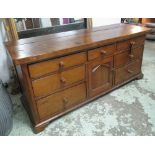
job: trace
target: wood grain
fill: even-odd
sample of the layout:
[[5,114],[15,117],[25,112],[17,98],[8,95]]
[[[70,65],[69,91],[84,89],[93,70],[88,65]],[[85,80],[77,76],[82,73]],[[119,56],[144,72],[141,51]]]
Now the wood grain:
[[56,59],[42,62],[33,64],[31,65],[29,65],[29,70],[31,78],[37,78],[42,76],[45,75],[52,73],[52,72],[61,71],[65,70],[67,68],[78,65],[85,63],[87,58],[86,55],[86,53],[81,53],[79,54],[75,54],[71,55]]
[[111,88],[112,86],[112,81],[113,75],[112,77],[113,71],[112,73],[113,65],[113,57],[108,57],[110,58],[104,58],[106,59],[100,58],[102,59],[97,59],[93,61],[88,64],[89,80],[89,96],[93,96],[98,94]]
[[34,92],[35,97],[43,96],[44,95],[49,95],[47,94],[52,93],[58,90],[66,87],[78,82],[86,80],[85,79],[85,65],[84,65],[71,69],[67,70],[57,74],[58,73],[51,75],[47,76],[36,80],[32,81],[32,84]]
[[131,62],[136,60],[137,59],[141,59],[143,54],[143,48],[145,47],[141,46],[140,47],[133,49],[131,53],[131,50],[127,50],[115,55],[114,58],[114,67],[117,68],[123,67]]
[[25,99],[24,105],[26,107],[32,121],[34,130],[37,132],[41,131],[46,127],[49,122],[86,103],[134,79],[138,79],[142,78],[142,74],[141,69],[145,39],[145,35],[150,31],[150,29],[143,27],[133,25],[119,24],[85,30],[74,31],[26,39],[6,43],[6,46],[14,62],[17,66],[17,70],[21,85],[23,95]]
[[115,83],[116,85],[122,83],[126,80],[130,79],[132,76],[136,75],[141,72],[141,61],[139,60],[135,60],[137,61],[133,62],[126,66],[122,68],[117,69],[116,72]]
[[78,104],[86,99],[86,89],[85,84],[82,84],[75,86],[60,92],[49,96],[38,101],[37,102],[38,109],[40,117],[40,119],[46,119],[48,117],[64,111],[68,108],[76,104]]
[[11,56],[15,64],[31,63],[35,61],[38,61],[55,57],[59,57],[59,56],[72,53],[80,50],[84,50],[86,48],[91,48],[102,45],[107,44],[111,42],[115,42],[126,39],[127,38],[145,34],[150,31],[150,29],[143,27],[133,25],[121,24],[117,24],[107,27],[103,27],[91,30],[83,30],[78,32],[81,32],[77,35],[78,31],[73,31],[55,35],[49,35],[45,36],[41,39],[30,39],[31,41],[24,40],[16,42],[7,43],[6,45]]

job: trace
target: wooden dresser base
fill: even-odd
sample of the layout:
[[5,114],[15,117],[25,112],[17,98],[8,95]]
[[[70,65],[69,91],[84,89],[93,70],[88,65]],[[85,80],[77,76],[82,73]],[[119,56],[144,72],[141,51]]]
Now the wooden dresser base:
[[152,30],[150,29],[133,25],[119,24],[96,28],[89,30],[83,30],[43,36],[20,40],[15,42],[9,42],[5,44],[11,57],[15,65],[23,94],[22,101],[26,110],[30,117],[35,134],[36,133],[43,131],[46,126],[53,120],[107,93],[133,80],[143,78],[143,74],[141,72],[141,68],[146,34]]
[[[134,80],[139,80],[143,78],[143,73],[140,73],[126,81],[121,84],[118,85],[109,90],[98,95],[89,99],[84,102],[81,102],[83,103],[77,105],[70,109],[65,111],[65,112],[59,114],[45,121],[43,121],[43,122],[36,125],[32,123],[32,128],[34,133],[36,133],[36,134],[43,131],[51,122],[52,121],[72,111],[77,109],[78,108],[79,108],[88,103],[89,103],[94,100],[112,91],[117,89],[122,86]],[[27,111],[27,107],[26,109],[25,104],[23,98],[21,98],[25,108]]]

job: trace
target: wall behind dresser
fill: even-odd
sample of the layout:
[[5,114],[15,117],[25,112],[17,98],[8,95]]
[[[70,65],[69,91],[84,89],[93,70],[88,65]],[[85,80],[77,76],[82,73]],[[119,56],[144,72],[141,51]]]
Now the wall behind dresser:
[[121,18],[94,18],[92,19],[93,23],[93,27],[102,26],[113,24],[121,23]]

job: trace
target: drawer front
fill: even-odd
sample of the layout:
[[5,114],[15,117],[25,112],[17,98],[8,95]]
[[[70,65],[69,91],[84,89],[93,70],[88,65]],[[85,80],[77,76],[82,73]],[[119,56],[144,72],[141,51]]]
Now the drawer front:
[[86,99],[86,88],[85,83],[78,85],[74,87],[72,87],[61,92],[57,93],[56,93],[52,95],[42,99],[37,102],[38,111],[39,113],[40,119],[46,119],[46,118],[60,113],[66,110],[71,107],[76,105],[82,102]]
[[115,52],[116,48],[115,44],[110,44],[112,45],[108,45],[100,48],[97,48],[93,50],[88,51],[88,60],[92,60],[100,57],[106,57],[113,54]]
[[114,58],[114,67],[117,68],[122,67],[131,62],[137,59],[141,59],[143,54],[143,46],[137,48],[134,48],[132,51],[128,50],[115,55]]
[[131,48],[135,48],[139,46],[142,46],[144,44],[145,40],[145,36],[142,36],[138,37],[131,39],[123,41],[117,43],[117,51],[123,51]]
[[80,54],[75,54],[68,56],[67,56],[60,58],[51,60],[38,63],[30,65],[29,64],[29,69],[30,77],[33,78],[37,78],[44,75],[57,71],[62,71],[67,68],[70,67],[74,66],[79,65],[86,62],[87,56],[86,58],[86,53],[78,53]]
[[65,87],[77,82],[81,81],[85,79],[85,65],[84,65],[71,69],[64,71],[58,74],[50,75],[46,77],[35,80],[32,83],[33,88],[34,92],[34,95],[37,97],[47,95],[50,93],[52,93],[57,90]]
[[127,80],[133,76],[139,73],[140,73],[141,69],[141,60],[135,60],[137,61],[133,62],[126,66],[122,68],[118,69],[116,69],[115,76],[115,84],[117,84],[121,83],[126,80]]

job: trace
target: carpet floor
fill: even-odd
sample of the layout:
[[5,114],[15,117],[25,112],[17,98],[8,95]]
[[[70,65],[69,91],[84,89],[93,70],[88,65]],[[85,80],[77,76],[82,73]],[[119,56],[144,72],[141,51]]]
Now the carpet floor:
[[131,82],[124,86],[88,104],[74,111],[69,113],[62,117],[50,123],[46,129],[42,132],[38,134],[34,134],[31,128],[31,124],[29,118],[22,105],[20,101],[20,95],[11,96],[13,103],[14,116],[13,117],[13,129],[10,134],[10,136],[18,136],[22,135],[27,136],[31,135],[40,136],[103,136],[113,135],[118,136],[122,135],[127,136],[141,136],[146,135],[150,136],[155,135],[155,42],[146,41],[144,52],[142,70],[144,74],[144,78],[140,80],[136,80]]

